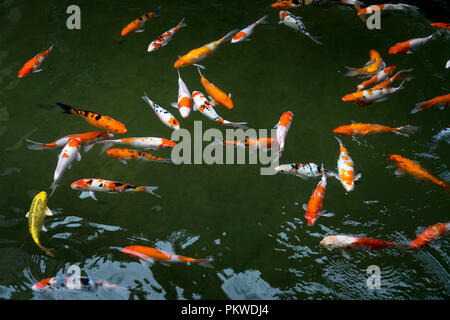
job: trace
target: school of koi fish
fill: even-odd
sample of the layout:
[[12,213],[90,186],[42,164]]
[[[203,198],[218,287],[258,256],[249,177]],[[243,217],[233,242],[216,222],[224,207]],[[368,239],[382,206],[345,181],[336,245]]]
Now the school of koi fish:
[[[51,149],[60,150],[49,197],[44,190],[35,196],[27,215],[30,233],[37,246],[50,256],[56,255],[40,243],[39,234],[41,230],[45,231],[44,218],[54,214],[47,206],[48,199],[62,182],[63,174],[72,167],[74,160],[81,161],[80,149],[83,145],[85,153],[98,144],[102,146],[101,152],[125,164],[129,161],[155,162],[175,166],[172,159],[159,157],[143,151],[126,148],[112,148],[115,144],[146,150],[157,150],[176,147],[176,142],[160,137],[131,137],[113,140],[114,134],[124,134],[128,132],[125,124],[109,116],[57,102],[64,113],[80,117],[101,131],[73,134],[45,143],[28,140],[30,150],[42,150]],[[265,15],[243,29],[232,30],[218,39],[180,55],[173,65],[178,74],[178,98],[171,106],[177,109],[181,117],[186,120],[192,112],[199,111],[207,118],[224,126],[244,129],[248,128],[247,122],[237,122],[226,120],[216,112],[215,107],[220,106],[230,110],[235,107],[231,97],[207,79],[202,71],[205,67],[197,63],[205,59],[227,42],[234,44],[248,40],[257,26],[269,23]],[[379,124],[353,123],[336,127],[333,131],[339,150],[336,172],[324,168],[323,164],[307,163],[281,164],[275,168],[275,172],[299,177],[303,179],[321,178],[307,203],[303,205],[308,226],[313,226],[321,216],[333,216],[323,209],[328,178],[336,178],[347,192],[352,192],[362,177],[362,173],[355,170],[355,164],[347,148],[338,136],[355,136],[382,133],[392,133],[396,135],[407,136],[414,134],[419,128],[409,125],[394,127]],[[359,68],[345,66],[349,71],[344,75],[365,80],[356,85],[356,91],[345,95],[340,99],[345,102],[352,102],[361,107],[386,100],[391,95],[403,90],[412,77],[413,67],[393,74],[397,66],[388,66],[378,50],[370,49],[369,61]],[[279,10],[279,23],[291,28],[311,39],[315,44],[325,46],[318,37],[310,34],[301,18],[285,10],[300,8],[307,5],[318,5],[327,4],[352,6],[361,18],[375,11],[419,11],[416,7],[404,4],[384,4],[365,7],[360,0],[282,0],[274,3],[270,6]],[[83,178],[70,184],[71,189],[81,191],[80,198],[90,198],[97,200],[95,192],[117,193],[124,192],[143,192],[158,197],[154,192],[158,186],[141,186],[98,178]],[[293,111],[285,111],[276,123],[276,138],[247,139],[236,141],[219,141],[224,145],[232,145],[250,150],[280,148],[277,155],[280,159],[286,147],[286,137],[295,117]],[[123,253],[144,261],[196,263],[211,268],[210,259],[196,259],[138,245],[131,245],[120,249]],[[328,249],[344,249],[360,247],[375,249],[390,247],[405,247],[405,244],[370,238],[362,238],[349,235],[327,235],[319,244]],[[434,176],[419,164],[398,154],[391,154],[387,160],[393,162],[397,168],[396,175],[406,173],[422,180],[427,180],[442,188],[448,195],[450,185]],[[431,41],[439,41],[439,37],[450,28],[450,23],[431,23],[436,30],[432,35],[400,42],[387,49],[389,55],[412,54]],[[427,228],[406,246],[412,249],[420,248],[444,236],[450,229],[450,222],[438,222]],[[142,98],[163,124],[174,130],[179,130],[181,125],[173,114],[155,102],[151,91],[144,92]],[[163,33],[148,45],[147,52],[161,50],[171,41],[175,42],[175,33],[188,26],[183,17],[177,25]],[[160,14],[158,9],[144,14],[127,25],[121,32],[122,38],[144,31],[144,26]],[[180,73],[180,69],[191,66],[197,68],[206,95],[199,91],[190,92]],[[40,66],[54,49],[54,43],[48,49],[26,62],[17,75],[21,78],[41,71]],[[441,109],[450,105],[450,93],[417,103],[410,112],[415,113],[435,107]],[[47,278],[34,285],[32,289],[37,290],[60,287],[64,279]],[[440,140],[448,141],[450,130],[450,126],[444,128],[432,138],[434,149]],[[86,282],[86,287],[96,287],[100,283]],[[392,86],[395,81],[401,81],[397,87]],[[450,59],[445,67],[450,68]],[[103,282],[105,286],[113,287]]]

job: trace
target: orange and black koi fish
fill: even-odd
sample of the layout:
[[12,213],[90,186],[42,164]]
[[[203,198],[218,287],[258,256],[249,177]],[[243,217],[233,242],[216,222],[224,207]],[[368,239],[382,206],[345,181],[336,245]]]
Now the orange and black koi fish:
[[121,31],[121,35],[124,36],[128,35],[135,32],[143,32],[144,30],[143,28],[146,22],[150,19],[159,16],[159,11],[160,7],[159,7],[153,12],[146,13],[141,16],[130,23]]
[[107,154],[111,157],[119,159],[123,164],[127,164],[127,160],[137,160],[149,162],[161,162],[171,166],[175,166],[172,159],[168,159],[155,156],[150,155],[152,154],[131,149],[125,149],[113,148],[106,151]]

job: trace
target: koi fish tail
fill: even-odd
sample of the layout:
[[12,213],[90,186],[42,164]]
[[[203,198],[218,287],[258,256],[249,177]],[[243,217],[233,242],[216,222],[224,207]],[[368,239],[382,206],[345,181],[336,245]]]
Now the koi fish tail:
[[153,12],[153,16],[155,17],[159,17],[160,13],[161,6],[158,6]]
[[233,30],[228,33],[223,37],[219,40],[221,42],[229,40],[234,36],[234,34],[238,32],[239,30],[237,29],[235,29]]
[[213,139],[213,144],[217,145],[217,144],[221,145],[225,145],[224,141],[214,136],[212,137]]
[[55,103],[65,111],[62,113],[73,114],[72,110],[76,109],[70,106],[62,103],[57,103],[59,102]]
[[49,198],[52,196],[58,185],[55,180],[50,187],[51,191],[50,196],[49,194]]
[[180,21],[179,26],[179,28],[182,28],[187,26],[188,25],[184,22],[185,18],[184,18]]
[[101,149],[100,154],[105,153],[103,152],[107,152],[105,151],[109,149],[114,145],[114,142],[100,141],[96,143],[100,143],[104,144],[103,148]]
[[47,49],[51,51],[55,45],[57,43],[53,43],[49,48],[50,49]]
[[265,15],[260,19],[257,21],[256,20],[256,24],[268,24],[267,19],[268,15],[267,17],[267,14]]
[[441,180],[440,186],[444,188],[444,190],[448,193],[450,193],[450,185],[442,181]]
[[419,129],[420,128],[416,126],[406,125],[407,126],[402,126],[395,128],[394,132],[397,134],[401,135],[408,136],[418,131]]
[[199,264],[198,265],[208,268],[214,268],[210,262],[213,260],[207,259],[198,259],[195,261]]
[[311,40],[320,45],[323,45],[323,43],[318,40],[319,38],[315,36],[312,36],[312,35],[308,33],[307,35]]
[[173,167],[176,166],[172,159],[168,158],[166,159],[164,159],[163,162],[164,163],[168,165]]
[[24,140],[32,144],[27,146],[27,148],[31,150],[36,150],[53,149],[50,147],[44,146],[43,144],[39,142],[35,142],[28,139],[26,139]]
[[343,146],[343,144],[341,140],[337,137],[335,136],[336,139],[340,145],[341,146]]
[[158,195],[153,192],[153,191],[158,189],[158,186],[143,186],[142,188],[143,190],[141,191],[152,194],[158,197],[162,197]]
[[43,246],[39,243],[37,243],[38,247],[40,248],[46,253],[50,256],[53,257],[55,257],[55,254],[49,249]]
[[225,125],[238,128],[244,129],[248,129],[248,127],[244,124],[247,124],[247,122],[224,122],[224,126]]
[[361,75],[365,74],[365,72],[358,68],[349,67],[347,66],[343,66],[348,69],[348,72],[343,76],[354,76]]
[[414,108],[409,112],[412,114],[413,114],[426,109],[427,105],[426,106],[427,101],[422,101],[424,102],[417,103],[415,108]]
[[406,4],[398,4],[398,5],[407,10],[414,11],[419,11],[419,8],[415,6]]
[[[194,64],[195,67],[196,65],[199,74],[202,78],[203,76],[203,75],[200,69],[201,65]],[[204,66],[203,69],[206,69]]]

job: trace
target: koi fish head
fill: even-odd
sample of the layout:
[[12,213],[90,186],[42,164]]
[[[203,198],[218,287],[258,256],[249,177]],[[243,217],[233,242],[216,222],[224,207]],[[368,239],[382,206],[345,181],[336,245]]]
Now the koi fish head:
[[363,15],[368,13],[368,9],[366,8],[364,8],[358,11],[358,15]]
[[175,62],[174,67],[175,68],[181,68],[187,66],[191,64],[188,60],[188,59],[184,58],[186,57],[185,56],[181,57]]
[[81,179],[71,184],[71,188],[75,190],[83,190],[89,187],[91,185],[87,182],[89,181],[93,181],[90,179]]
[[78,138],[74,138],[76,139],[73,139],[68,142],[68,146],[74,148],[79,148],[81,144],[81,140]]
[[106,151],[106,153],[111,157],[116,158],[120,158],[123,154],[123,149],[117,148],[113,148]]
[[177,119],[173,117],[171,117],[168,121],[168,122],[173,129],[175,130],[179,130],[180,128],[180,127],[179,123]]
[[348,246],[352,244],[357,239],[351,236],[339,235],[330,235],[332,236],[327,236],[323,239],[320,242],[320,246],[321,245],[328,249],[340,248]]
[[290,15],[290,12],[286,11],[280,11],[279,15],[281,20],[283,20],[288,16]]
[[152,52],[162,47],[162,45],[160,43],[156,42],[152,42],[149,46],[147,51],[150,52]]
[[44,209],[47,203],[47,193],[44,191],[42,191],[36,195],[33,200],[33,202],[39,201],[42,205]]
[[32,68],[24,67],[22,68],[21,69],[18,74],[18,78],[22,78],[29,74],[33,72],[33,69]]
[[125,134],[127,131],[127,129],[124,124],[121,123],[117,121],[114,125],[109,128],[109,131],[116,134]]
[[32,290],[35,291],[41,290],[49,286],[55,285],[57,282],[57,281],[56,277],[52,277],[50,278],[44,279],[36,283],[32,286]]
[[405,50],[404,46],[405,47],[403,43],[397,43],[389,49],[389,54],[393,55],[404,52]]
[[384,70],[385,73],[388,74],[392,73],[396,68],[395,64],[394,66],[389,67]]
[[162,141],[161,146],[165,148],[169,148],[177,146],[176,145],[176,143],[170,140],[163,138],[162,137]]
[[282,165],[278,166],[274,168],[275,172],[279,173],[283,173],[288,174],[292,171],[291,166],[292,165]]
[[292,2],[290,1],[279,1],[272,4],[271,3],[271,7],[281,9],[290,9],[292,6]]
[[395,161],[397,162],[401,160],[401,156],[394,154],[395,155],[391,155],[388,157],[388,161]]
[[353,129],[348,126],[341,126],[339,127],[334,129],[333,131],[335,134],[348,135],[353,135],[354,131]]
[[342,97],[342,101],[347,102],[354,102],[362,98],[363,98],[364,95],[362,91],[358,92],[352,93],[345,95],[346,96]]

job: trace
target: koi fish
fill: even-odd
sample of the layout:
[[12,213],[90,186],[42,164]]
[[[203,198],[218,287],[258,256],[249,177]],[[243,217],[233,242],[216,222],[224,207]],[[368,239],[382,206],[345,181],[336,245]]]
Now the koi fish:
[[301,20],[301,17],[293,15],[288,11],[280,11],[279,16],[280,14],[280,20],[279,24],[285,24],[285,25],[303,33],[316,43],[321,45],[324,44],[320,42],[317,38],[317,37],[312,36],[306,29],[306,28]]
[[161,121],[164,124],[170,128],[175,130],[179,130],[180,129],[180,125],[177,119],[168,111],[155,103],[147,97],[146,93],[144,93],[145,95],[141,97],[144,101],[146,101],[149,105],[154,111],[157,116]]
[[130,23],[124,28],[122,30],[120,35],[125,36],[135,32],[139,33],[144,31],[144,26],[147,21],[152,18],[160,16],[159,15],[159,11],[160,7],[156,7],[158,8],[153,12],[146,13],[142,15],[141,16]]
[[432,137],[430,144],[430,152],[432,152],[438,147],[438,143],[441,141],[444,141],[448,143],[446,144],[450,144],[450,126],[446,126],[448,127],[444,128],[437,133],[437,134]]
[[403,42],[397,43],[389,49],[389,54],[393,55],[402,53],[411,54],[415,51],[420,47],[432,40],[436,39],[438,34],[439,33],[435,33],[427,37],[411,39]]
[[272,4],[271,3],[271,7],[281,9],[290,9],[294,8],[303,7],[304,5],[308,5],[313,3],[314,0],[284,0],[282,1],[278,1]]
[[[44,279],[36,283],[32,287],[32,291],[39,291],[56,290],[65,289],[87,291],[94,291],[99,288],[117,288],[124,289],[116,285],[110,284],[102,280],[98,280],[92,279],[88,277],[81,277],[79,276],[75,278],[72,276],[66,275],[68,276],[57,276],[49,278]],[[69,284],[69,280],[76,280]]]
[[363,15],[372,13],[378,11],[389,10],[393,10],[402,11],[411,10],[418,11],[419,9],[420,8],[411,5],[398,3],[400,4],[390,4],[372,5],[367,7],[360,10],[359,9],[358,15]]
[[359,247],[366,247],[370,249],[375,249],[384,248],[390,246],[396,246],[393,242],[378,240],[380,239],[368,238],[361,238],[352,236],[344,235],[330,235],[321,240],[320,244],[330,250],[335,249],[345,249]]
[[185,67],[191,65],[200,61],[211,55],[213,51],[217,49],[217,47],[225,41],[229,40],[238,30],[236,29],[226,34],[224,37],[223,37],[218,40],[209,43],[199,48],[194,49],[190,51],[185,55],[181,57],[175,62],[174,67],[179,68]]
[[102,131],[94,131],[96,132],[91,132],[80,134],[74,134],[63,137],[53,142],[48,143],[44,143],[32,141],[28,139],[24,139],[31,144],[26,147],[31,150],[39,150],[50,149],[61,148],[67,144],[70,140],[78,139],[81,141],[81,145],[84,145],[85,147],[84,151],[87,152],[92,148],[94,144],[103,140],[115,136],[111,133],[109,133]]
[[147,51],[150,52],[155,51],[160,48],[166,45],[171,40],[174,35],[179,29],[188,26],[184,22],[184,17],[180,22],[179,24],[167,31],[161,35],[155,40],[149,44],[148,49]]
[[171,105],[179,110],[180,114],[183,118],[187,118],[189,115],[193,107],[193,103],[191,95],[186,85],[182,79],[180,75],[179,69],[177,69],[178,75],[178,98],[177,103],[172,103]]
[[172,159],[168,159],[154,156],[148,153],[135,150],[131,149],[122,149],[114,148],[106,151],[106,152],[110,157],[119,159],[122,164],[127,164],[127,160],[136,160],[148,162],[161,162],[171,166],[175,166]]
[[39,237],[41,230],[46,232],[47,231],[44,225],[44,221],[46,216],[52,216],[53,214],[47,206],[47,194],[44,190],[34,197],[30,209],[25,216],[29,219],[28,220],[29,231],[34,241],[37,245],[40,248],[47,254],[52,257],[55,257],[54,253],[47,248],[41,245]]
[[327,216],[332,216],[332,213],[325,214],[325,210],[322,210],[327,183],[326,176],[322,170],[322,177],[316,188],[312,194],[308,203],[309,205],[303,204],[303,208],[306,212],[305,217],[309,226],[312,226],[318,218],[320,216],[326,215]]
[[195,111],[199,110],[203,115],[212,120],[226,126],[235,127],[244,129],[248,128],[244,125],[247,122],[231,122],[222,118],[218,115],[214,109],[211,104],[202,93],[198,91],[193,91],[192,96],[194,101],[194,105],[193,110]]
[[339,4],[346,4],[354,6],[357,10],[358,11],[360,10],[360,6],[363,6],[364,4],[363,2],[356,0],[333,0],[330,2],[337,2]]
[[52,50],[55,44],[52,44],[49,49],[48,49],[43,52],[38,54],[34,57],[25,63],[23,67],[20,70],[18,74],[18,78],[21,78],[32,73],[34,73],[42,71],[44,69],[39,69],[40,66],[43,62],[47,56]]
[[332,131],[336,134],[339,134],[348,136],[363,135],[379,133],[393,133],[399,135],[408,136],[413,133],[415,133],[418,129],[418,127],[408,125],[404,126],[396,127],[392,127],[375,124],[353,123],[354,124],[339,126]]
[[253,32],[255,27],[260,24],[265,24],[267,23],[266,18],[267,20],[267,15],[264,15],[263,17],[250,25],[237,33],[234,35],[231,41],[231,43],[235,43],[243,41],[248,39],[248,38]]
[[347,102],[353,102],[362,107],[364,107],[374,102],[379,102],[387,100],[387,96],[391,94],[395,93],[404,88],[403,85],[406,80],[404,80],[399,87],[393,87],[374,89],[365,90],[345,95],[347,96],[342,97],[342,101]]
[[198,72],[199,72],[201,78],[201,82],[203,86],[208,93],[210,98],[213,102],[212,102],[214,106],[218,104],[224,106],[228,109],[232,109],[233,107],[233,103],[231,99],[231,94],[232,93],[226,94],[221,90],[213,84],[206,79],[203,75],[200,70],[200,68],[198,68]]
[[70,140],[62,150],[58,157],[58,161],[56,169],[54,173],[54,180],[50,188],[52,189],[50,196],[53,194],[61,179],[63,174],[66,170],[71,168],[72,163],[76,158],[78,162],[81,160],[81,156],[79,152],[79,149],[81,145],[81,140],[77,138],[76,139]]
[[193,263],[197,263],[200,265],[207,267],[212,267],[209,263],[210,259],[198,259],[177,255],[160,250],[154,248],[136,245],[123,247],[122,252],[124,253],[140,259],[144,261],[151,261],[155,260],[159,261],[164,264],[165,263],[183,262],[188,264]]
[[355,184],[361,177],[361,172],[354,174],[354,165],[353,161],[350,156],[347,149],[344,146],[339,138],[335,136],[340,146],[340,153],[339,158],[337,163],[338,167],[339,180],[348,193],[349,192],[353,191]]
[[446,67],[445,65],[446,69],[449,69],[450,67],[450,58],[446,63]]
[[108,116],[102,115],[98,113],[86,110],[78,109],[72,107],[61,103],[55,103],[65,111],[63,113],[71,114],[79,116],[85,119],[92,126],[107,130],[108,134],[110,132],[119,134],[123,134],[127,132],[127,130],[124,124]]
[[432,23],[431,26],[438,28],[447,29],[445,30],[450,30],[450,23]]
[[86,178],[73,182],[70,187],[75,190],[81,190],[82,192],[79,197],[82,198],[90,197],[97,201],[94,192],[106,192],[110,193],[129,192],[143,192],[151,194],[160,197],[152,191],[159,189],[157,186],[136,186],[131,184],[113,181],[102,179],[98,179]]
[[392,66],[382,70],[368,80],[367,80],[363,82],[357,86],[357,91],[360,91],[365,88],[371,85],[379,82],[384,80],[395,70],[396,66]]
[[382,88],[386,88],[390,85],[396,80],[398,79],[400,80],[404,80],[409,81],[413,79],[413,77],[402,77],[401,74],[407,72],[411,72],[415,69],[411,68],[410,69],[402,70],[398,72],[393,76],[390,78],[383,81],[377,85],[371,88],[370,90],[380,89]]
[[432,175],[425,169],[418,164],[411,160],[395,154],[389,156],[388,160],[395,161],[397,168],[396,175],[400,175],[403,173],[407,173],[418,178],[422,180],[428,180],[434,183],[439,186],[443,187],[445,191],[450,192],[450,185],[443,181],[438,179]]
[[277,139],[279,147],[279,156],[281,157],[282,152],[284,151],[284,147],[285,141],[287,134],[292,122],[293,118],[293,113],[290,111],[283,113],[279,121],[279,122],[273,127],[277,129],[276,133],[277,135]]
[[365,76],[369,75],[369,76],[373,75],[386,68],[386,64],[377,50],[372,49],[371,51],[370,49],[370,60],[366,63],[364,67],[360,68],[356,68],[345,66],[349,71],[344,75],[346,76],[355,76],[360,75]]
[[410,242],[409,247],[412,248],[419,248],[425,245],[427,245],[431,242],[445,236],[445,235],[450,229],[450,222],[446,222],[448,223],[436,223],[436,224],[425,229],[425,231],[420,234],[416,239]]
[[131,138],[127,138],[114,140],[107,140],[96,142],[98,143],[105,144],[100,153],[104,153],[108,149],[110,149],[114,144],[125,145],[129,145],[136,148],[150,149],[159,150],[157,149],[171,148],[176,146],[176,143],[170,140],[164,138],[150,137],[135,137]]
[[294,175],[303,179],[313,178],[320,177],[322,172],[323,171],[326,176],[335,176],[336,174],[329,171],[318,165],[314,163],[301,164],[299,163],[294,163],[290,164],[284,164],[276,167],[273,169],[277,172],[285,174]]
[[276,139],[272,138],[244,138],[246,139],[232,141],[228,140],[219,141],[220,144],[227,145],[232,145],[237,147],[241,147],[247,150],[254,151],[260,149],[264,150],[265,151],[269,150],[276,145],[278,145],[278,141]]
[[428,109],[432,107],[437,107],[441,110],[450,105],[450,94],[446,94],[446,95],[436,97],[432,99],[418,103],[417,103],[415,108],[414,108],[409,112],[412,114]]

